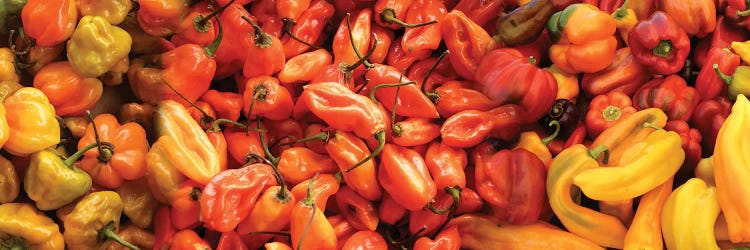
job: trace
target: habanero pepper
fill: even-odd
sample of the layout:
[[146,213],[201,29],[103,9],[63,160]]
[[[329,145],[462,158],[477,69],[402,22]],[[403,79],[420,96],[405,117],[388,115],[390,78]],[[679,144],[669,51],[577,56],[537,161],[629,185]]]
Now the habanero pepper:
[[455,81],[458,77],[448,61],[444,60],[449,52],[445,51],[438,56],[432,56],[416,62],[411,66],[405,76],[410,79],[422,79],[417,84],[434,103],[435,101],[430,91],[434,92],[434,88],[441,86],[447,82],[451,81]]
[[588,4],[573,4],[563,10],[552,15],[547,23],[547,28],[550,35],[556,43],[550,47],[550,60],[563,70],[569,73],[593,73],[604,69],[611,65],[617,46],[617,41],[614,35],[616,28],[615,20],[609,14],[599,10],[598,7]]
[[67,57],[72,67],[84,77],[97,77],[104,74],[125,58],[128,57],[132,43],[132,39],[129,33],[123,29],[109,23],[104,17],[96,16],[85,16],[80,19],[76,28],[67,43]]
[[341,248],[343,250],[369,249],[384,249],[388,248],[388,244],[386,240],[383,235],[377,232],[370,230],[363,230],[355,233],[350,236],[346,241]]
[[249,78],[245,84],[245,90],[243,94],[243,113],[248,117],[254,117],[261,116],[271,120],[281,120],[289,118],[294,108],[294,104],[290,93],[286,87],[281,86],[277,78],[264,75]]
[[13,163],[4,157],[0,157],[0,204],[3,204],[13,202],[19,194],[21,183],[18,175]]
[[215,250],[247,250],[249,249],[245,244],[239,234],[233,231],[229,231],[231,232],[222,233],[217,246]]
[[223,39],[216,50],[216,58],[217,70],[215,76],[216,80],[231,76],[236,72],[242,70],[246,59],[247,52],[254,43],[251,36],[241,34],[253,34],[253,27],[247,24],[243,17],[251,16],[243,6],[236,3],[233,3],[226,7],[219,17],[222,29],[228,34],[240,34],[238,35],[229,35]]
[[408,210],[399,204],[389,195],[385,193],[381,202],[378,210],[379,216],[380,221],[388,225],[396,225],[404,218],[405,218],[409,210]]
[[480,67],[480,61],[485,61],[483,58],[495,48],[496,43],[492,37],[481,26],[470,19],[464,12],[454,9],[444,16],[441,26],[442,38],[446,45],[447,49],[452,52],[448,56],[451,64],[458,75],[467,80],[474,80],[476,76],[482,76],[483,74],[476,73]]
[[656,11],[651,17],[636,24],[629,34],[629,46],[636,60],[651,71],[658,74],[667,75],[676,73],[682,69],[690,49],[690,42],[688,37],[684,30],[674,21],[672,17],[661,11]]
[[334,174],[338,169],[335,162],[331,158],[324,154],[319,154],[305,147],[292,147],[282,151],[278,161],[278,170],[285,180],[291,185],[295,185],[312,177],[317,174]]
[[4,82],[7,81],[12,82],[16,82],[16,83],[20,81],[20,76],[16,69],[16,55],[11,49],[7,48],[0,48],[0,82]]
[[[402,46],[405,50],[406,55],[418,54],[422,51],[433,51],[439,47],[442,37],[441,32],[440,23],[447,13],[447,10],[442,1],[418,0],[412,0],[407,9],[404,21],[411,24],[421,23],[426,25],[415,27],[406,27],[403,35],[401,39]],[[430,22],[436,22],[431,24],[425,24]]]
[[374,160],[370,159],[361,164],[357,169],[347,172],[343,172],[371,154],[369,149],[363,140],[357,137],[352,132],[332,131],[324,145],[325,150],[328,154],[335,162],[343,175],[343,179],[349,187],[363,197],[369,200],[379,200],[382,195],[382,189],[377,181],[377,177]]
[[169,201],[170,206],[171,206],[169,214],[171,223],[177,230],[190,229],[197,228],[200,224],[200,214],[201,212],[200,207],[201,185],[191,180],[186,180],[181,182],[173,197]]
[[139,26],[148,34],[153,36],[164,37],[174,33],[185,15],[187,15],[189,4],[187,0],[139,0],[136,15]]
[[223,8],[219,8],[215,10],[212,8],[195,8],[196,5],[191,8],[191,12],[185,16],[175,30],[175,34],[171,36],[170,41],[176,46],[180,46],[184,44],[196,44],[202,46],[207,46],[214,40],[218,34],[218,30],[216,21],[211,19],[216,15],[223,11]]
[[307,194],[305,198],[298,201],[294,206],[291,213],[290,224],[291,243],[294,249],[302,249],[302,246],[314,247],[316,249],[335,249],[337,245],[337,239],[335,231],[331,223],[325,216],[322,209],[316,205],[316,197],[313,196],[312,189],[315,178],[314,176],[307,185]]
[[469,110],[488,111],[500,105],[499,101],[491,99],[481,92],[472,88],[473,83],[464,81],[448,81],[435,89],[433,93],[437,96],[436,107],[441,117],[450,117],[460,112]]
[[82,16],[100,16],[104,18],[113,25],[117,25],[124,21],[126,17],[133,8],[133,2],[126,0],[111,0],[107,1],[87,0],[77,0],[77,6]]
[[105,241],[111,240],[116,242],[131,249],[139,249],[137,247],[119,237],[116,233],[120,224],[120,219],[123,207],[122,201],[117,193],[112,191],[102,191],[91,193],[85,196],[75,204],[57,211],[58,216],[61,220],[65,229],[63,235],[67,248],[74,249],[95,249],[102,246]]
[[248,249],[256,249],[261,247],[261,243],[266,242],[273,237],[271,235],[257,234],[253,232],[264,232],[281,230],[289,226],[291,212],[297,200],[287,188],[286,186],[271,186],[263,192],[245,219],[239,223],[236,231],[240,234],[250,234],[243,240],[248,243]]
[[487,27],[493,24],[492,22],[498,15],[505,5],[504,1],[499,1],[469,0],[459,0],[452,9],[463,12],[469,18],[480,27]]
[[74,115],[83,115],[84,111],[93,107],[101,97],[103,92],[103,85],[99,79],[92,77],[86,77],[78,73],[68,61],[62,61],[49,64],[43,67],[35,76],[33,82],[33,86],[41,91],[48,97],[50,102],[55,108],[56,114],[61,116]]
[[461,239],[458,230],[457,226],[453,226],[444,229],[437,234],[434,238],[434,240],[427,237],[422,237],[418,238],[414,244],[414,250],[459,250],[460,246]]
[[663,78],[653,79],[642,86],[636,92],[633,97],[633,105],[638,110],[642,110],[648,108],[658,108],[667,113],[669,120],[679,120],[688,121],[700,100],[699,94],[695,88],[688,86],[685,80],[681,77],[677,75],[670,75]]
[[[367,61],[371,63],[377,63],[382,64],[386,62],[390,49],[394,43],[398,43],[398,40],[396,40],[394,31],[380,26],[375,25],[371,27],[372,37],[373,42],[372,49],[369,54]],[[415,58],[420,58],[424,57],[424,51],[416,54]]]
[[713,99],[701,101],[697,106],[691,119],[690,124],[700,132],[702,137],[701,144],[704,158],[713,154],[718,132],[731,110],[732,103],[727,97],[718,97]]
[[169,248],[170,250],[193,249],[211,249],[211,245],[204,239],[199,236],[194,230],[187,229],[185,230],[181,230],[176,232],[173,237],[173,242]]
[[208,104],[215,110],[217,118],[222,119],[226,119],[232,121],[236,121],[239,119],[242,106],[242,95],[237,93],[231,92],[220,92],[216,90],[210,89],[203,94],[198,100]]
[[457,186],[461,188],[466,188],[466,174],[464,170],[468,164],[468,156],[465,150],[458,148],[451,147],[441,142],[433,142],[430,143],[424,156],[426,165],[435,183],[437,189],[442,190],[449,187]]
[[341,213],[351,226],[357,230],[376,230],[379,223],[379,220],[377,206],[371,201],[364,198],[358,194],[352,189],[347,186],[343,186],[339,190],[333,197],[337,207]]
[[439,193],[429,205],[427,209],[416,211],[410,211],[408,219],[409,229],[409,233],[416,236],[422,236],[435,234],[447,220],[452,218],[458,203],[460,203],[460,194],[462,190],[457,187],[446,188],[444,192]]
[[289,58],[277,76],[279,81],[284,84],[296,84],[304,82],[309,82],[316,78],[319,75],[326,65],[332,65],[332,56],[326,49],[318,49],[314,51],[302,53]]
[[174,234],[178,231],[174,227],[171,222],[168,206],[161,206],[157,211],[154,217],[154,243],[153,245],[154,249],[169,249],[173,242]]
[[253,44],[247,49],[243,69],[243,75],[248,78],[273,75],[281,71],[285,63],[286,59],[281,41],[276,37],[272,36],[267,33],[253,21],[247,17],[242,18],[253,27],[254,33]]
[[611,91],[611,92],[594,97],[589,104],[589,108],[585,120],[586,128],[589,136],[595,139],[605,130],[613,125],[620,120],[623,119],[636,112],[636,110],[633,106],[630,97],[619,91]]
[[625,47],[617,50],[614,57],[611,65],[607,68],[595,73],[584,73],[581,82],[581,87],[584,93],[592,97],[599,95],[603,95],[613,91],[620,91],[631,97],[644,83],[648,81],[651,77],[646,66],[642,65],[636,60],[629,47]]
[[705,36],[714,31],[716,24],[716,6],[714,0],[682,1],[657,0],[655,4],[657,9],[663,11],[671,17],[673,17],[675,22],[690,36],[694,35],[700,38]]
[[55,109],[46,96],[41,90],[29,87],[24,87],[16,91],[4,100],[4,107],[8,111],[5,116],[7,120],[8,131],[9,131],[7,140],[2,148],[15,156],[27,156],[32,153],[41,151],[60,143],[60,128],[58,120],[55,117]]
[[[712,99],[726,92],[727,87],[725,86],[730,83],[724,82],[723,74],[717,74],[720,72],[735,72],[736,68],[740,65],[740,57],[727,48],[716,48],[716,47],[709,50],[704,67],[702,67],[695,82],[695,88],[700,95],[700,100],[707,100]],[[716,69],[712,68],[715,63],[717,65]]]
[[303,11],[299,18],[296,18],[296,24],[287,31],[287,36],[283,37],[282,40],[284,51],[284,55],[288,60],[312,48],[310,45],[315,44],[315,43],[324,36],[323,32],[327,25],[327,21],[333,17],[335,10],[333,5],[327,1],[323,0],[318,0],[311,3],[309,7]]
[[[404,77],[402,73],[396,68],[392,66],[381,64],[375,64],[365,72],[365,77],[370,80],[367,83],[367,87],[382,104],[389,112],[395,109],[395,113],[400,116],[422,118],[438,118],[439,114],[434,104],[420,89],[416,84],[406,84],[413,81]],[[391,86],[397,83],[399,87]]]
[[42,0],[30,0],[24,6],[21,11],[21,18],[23,25],[24,32],[30,37],[35,39],[35,44],[40,46],[51,47],[66,41],[72,34],[75,28],[78,17],[78,12],[75,0],[56,0],[52,1]]
[[443,143],[452,147],[465,148],[472,147],[480,143],[488,137],[496,137],[505,140],[513,140],[520,132],[520,121],[523,110],[520,106],[512,104],[504,105],[485,112],[473,110],[468,110],[457,113],[449,117],[443,124],[441,128],[441,138]]
[[307,197],[308,189],[312,181],[312,184],[311,196],[316,206],[322,211],[326,211],[327,207],[327,203],[330,199],[330,197],[336,194],[340,188],[340,182],[338,178],[331,174],[321,174],[316,177],[306,180],[294,186],[291,191],[297,201],[302,201]]
[[389,193],[396,202],[411,211],[416,211],[420,210],[434,198],[437,193],[437,189],[434,182],[430,176],[429,171],[422,156],[414,150],[391,144],[386,144],[383,150],[378,171],[378,179],[385,191]]
[[339,26],[334,36],[332,44],[332,52],[334,61],[333,65],[337,67],[356,65],[355,62],[359,61],[363,54],[367,54],[371,51],[369,47],[371,40],[372,10],[365,8],[360,11],[352,21],[348,15],[344,21],[340,22]]
[[81,157],[84,152],[96,146],[96,144],[90,144],[85,148],[77,152],[64,160],[57,153],[51,149],[42,150],[31,154],[29,166],[24,178],[24,189],[30,199],[36,202],[36,206],[41,210],[54,210],[70,203],[87,193],[92,185],[92,179],[88,174],[73,164]]
[[250,154],[256,154],[265,157],[265,153],[260,142],[260,136],[258,132],[253,130],[248,131],[248,129],[235,126],[231,126],[225,128],[222,132],[227,143],[227,151],[234,161],[243,164],[247,163],[249,158],[248,158]]
[[392,66],[401,71],[405,71],[411,68],[411,65],[420,60],[430,57],[429,51],[424,50],[419,53],[412,53],[412,55],[406,55],[406,49],[401,46],[403,45],[399,42],[393,42],[388,50],[386,59],[387,65]]
[[123,204],[123,212],[128,218],[132,225],[142,229],[150,228],[152,224],[155,213],[156,214],[159,204],[149,189],[147,181],[144,177],[138,180],[125,182],[115,189],[122,200]]
[[18,248],[46,249],[51,250],[61,250],[65,249],[65,244],[63,236],[60,231],[57,223],[43,213],[35,209],[32,204],[24,203],[6,203],[0,205],[0,234],[4,235],[0,239],[0,246],[6,247],[10,249]]

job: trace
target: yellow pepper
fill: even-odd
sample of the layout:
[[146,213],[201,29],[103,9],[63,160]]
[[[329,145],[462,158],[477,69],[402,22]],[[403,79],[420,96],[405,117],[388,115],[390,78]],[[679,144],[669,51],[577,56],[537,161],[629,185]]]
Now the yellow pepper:
[[34,208],[33,206],[27,203],[7,203],[0,205],[0,249],[28,249],[51,250],[61,250],[65,249],[63,237],[59,230],[58,226],[53,220]]
[[19,193],[20,186],[20,182],[14,166],[11,162],[4,157],[0,156],[0,204],[9,203],[16,199]]
[[[17,156],[26,156],[32,153],[40,151],[60,143],[60,130],[59,123],[55,115],[55,110],[44,93],[38,89],[30,87],[25,87],[16,91],[3,101],[5,108],[9,111],[6,115],[9,131],[8,139],[3,148],[10,153]],[[5,130],[0,126],[0,133]]]
[[0,81],[0,104],[2,101],[3,103],[6,98],[14,93],[19,89],[23,88],[23,86],[17,82],[13,81]]
[[50,149],[37,152],[30,156],[30,164],[24,179],[24,189],[27,193],[30,199],[35,201],[38,208],[42,210],[51,210],[59,208],[68,204],[87,193],[92,185],[92,179],[87,173],[72,164],[82,156],[84,152],[95,147],[97,144],[91,144],[69,157],[63,161],[56,151]]
[[78,0],[77,2],[79,11],[82,16],[100,16],[104,18],[113,25],[121,24],[132,8],[133,5],[131,0]]
[[748,63],[750,63],[750,40],[742,42],[736,41],[731,42],[730,46],[733,52],[739,55],[743,62]]
[[108,240],[112,240],[132,249],[137,249],[139,248],[122,239],[115,233],[118,231],[123,204],[121,199],[118,194],[112,191],[101,191],[88,194],[73,206],[67,207],[58,211],[58,215],[62,221],[65,229],[63,235],[67,249],[98,249],[106,245],[102,244]]
[[680,137],[676,132],[661,129],[651,133],[644,141],[634,144],[624,152],[620,161],[623,165],[617,166],[596,168],[583,171],[574,177],[574,183],[589,197],[596,200],[611,201],[616,201],[638,197],[659,186],[673,176],[682,165],[685,156]]
[[15,64],[15,54],[11,49],[7,48],[0,48],[0,81],[5,81],[20,82],[20,77],[16,71]]
[[560,127],[559,122],[553,121],[551,125],[555,126],[555,132],[549,136],[544,138],[540,138],[536,132],[532,131],[525,131],[520,134],[519,140],[514,149],[524,149],[534,154],[542,160],[542,162],[546,164],[548,162],[552,159],[552,155],[547,146],[550,142],[556,138],[559,133]]
[[627,230],[619,219],[610,215],[604,214],[576,204],[571,197],[571,190],[573,186],[573,178],[581,172],[590,169],[595,169],[600,166],[595,159],[605,149],[601,146],[590,151],[583,145],[577,144],[562,151],[552,162],[548,171],[546,187],[550,206],[565,227],[572,233],[606,247],[623,248],[624,241]]
[[115,190],[121,198],[124,205],[123,212],[135,226],[142,228],[148,228],[151,226],[154,215],[159,206],[159,202],[154,197],[149,189],[148,183],[145,178],[143,178],[133,181],[127,181],[125,182]]
[[119,85],[123,83],[123,76],[127,73],[129,69],[130,63],[129,57],[125,57],[117,63],[105,73],[102,77],[102,81],[105,85],[110,86],[114,86]]
[[711,186],[716,186],[715,182],[714,171],[714,167],[713,156],[709,156],[711,157],[701,159],[697,165],[695,169],[695,177],[701,179]]
[[67,43],[67,56],[70,63],[83,77],[99,77],[108,71],[125,57],[127,57],[130,51],[132,43],[132,38],[126,31],[119,27],[111,25],[104,17],[96,16],[85,16],[80,19],[76,29]]
[[750,146],[746,143],[750,138],[750,134],[747,129],[750,125],[750,101],[743,95],[739,95],[732,107],[731,112],[719,130],[713,157],[715,182],[719,203],[727,221],[731,242],[750,242],[750,200],[746,197],[750,197],[750,163]]
[[616,26],[618,32],[622,39],[626,44],[627,47],[629,37],[629,33],[632,28],[637,24],[638,20],[636,15],[633,9],[627,7],[629,0],[625,0],[622,6],[615,11],[611,14],[615,21]]
[[673,179],[671,179],[645,194],[641,199],[632,223],[628,229],[625,240],[624,250],[660,249],[663,249],[663,244],[661,226],[662,209],[668,197],[672,193]]
[[573,103],[576,103],[580,90],[578,78],[578,74],[571,74],[561,70],[557,65],[553,64],[549,67],[543,69],[551,73],[555,79],[558,89],[555,99],[564,99],[568,100]]
[[664,206],[661,219],[663,236],[667,249],[674,249],[687,250],[694,249],[699,250],[720,249],[716,242],[714,231],[714,225],[720,212],[719,204],[717,200],[717,190],[713,187],[707,186],[705,182],[697,178],[693,178],[674,190],[665,203]]
[[737,67],[731,75],[727,75],[722,72],[718,69],[718,64],[713,64],[715,72],[719,77],[727,86],[728,95],[730,99],[735,100],[738,95],[742,94],[746,95],[750,95],[750,67],[742,65]]

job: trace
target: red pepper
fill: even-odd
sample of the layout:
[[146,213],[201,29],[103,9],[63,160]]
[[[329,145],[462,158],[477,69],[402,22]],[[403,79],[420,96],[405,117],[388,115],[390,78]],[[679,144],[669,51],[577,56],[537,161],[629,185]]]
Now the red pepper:
[[474,72],[478,71],[480,60],[484,62],[483,58],[495,48],[495,41],[481,26],[471,20],[464,12],[454,9],[447,14],[442,21],[441,28],[442,38],[450,52],[449,57],[451,64],[458,75],[467,80],[473,80],[477,76],[483,76]]
[[405,22],[414,24],[419,23],[438,22],[431,24],[415,27],[407,27],[401,39],[402,47],[405,48],[406,55],[421,54],[421,51],[432,51],[438,48],[441,41],[441,29],[439,24],[447,14],[447,10],[442,1],[422,0],[413,0],[406,13]]
[[420,210],[434,198],[437,192],[437,189],[434,182],[431,178],[427,167],[422,157],[414,150],[391,144],[386,144],[383,150],[380,163],[378,170],[378,179],[385,191],[389,193],[396,202],[411,211],[416,211]]
[[[394,108],[397,115],[408,117],[429,118],[438,118],[439,115],[434,104],[420,89],[416,84],[408,84],[398,87],[388,87],[392,84],[396,84],[412,82],[410,79],[405,78],[401,72],[396,68],[388,65],[380,64],[376,64],[365,73],[365,77],[369,79],[367,86],[370,91],[374,91],[374,96],[381,102],[387,110],[392,111]],[[386,87],[376,87],[382,85]]]
[[702,137],[701,143],[704,157],[707,157],[713,155],[717,135],[720,128],[731,111],[732,102],[726,97],[721,96],[713,99],[701,101],[696,107],[693,115],[691,119],[691,125],[699,131]]
[[324,154],[319,154],[305,147],[293,147],[282,151],[278,163],[278,167],[279,171],[285,180],[292,185],[295,185],[314,176],[319,173],[322,174],[326,173],[331,174],[335,173],[338,169],[335,163],[331,158]]
[[686,58],[690,50],[690,42],[688,37],[684,30],[674,22],[670,16],[663,12],[657,10],[649,19],[641,21],[631,30],[629,37],[629,45],[636,60],[641,64],[658,74],[667,75],[676,73],[682,69]]
[[[227,36],[219,46],[216,51],[216,61],[217,67],[216,78],[219,79],[230,76],[236,72],[242,70],[245,62],[246,55],[246,51],[250,50],[254,43],[251,34],[253,34],[253,27],[247,24],[243,17],[251,16],[246,9],[238,3],[234,3],[227,6],[221,14],[219,19],[224,30],[228,34],[238,34]],[[257,1],[254,6],[263,1]],[[240,34],[248,34],[246,35],[238,35]]]
[[682,141],[682,148],[685,152],[685,160],[682,166],[675,175],[675,182],[679,183],[683,183],[692,177],[694,177],[694,171],[698,163],[702,157],[702,152],[701,143],[702,137],[700,133],[697,129],[689,127],[687,122],[677,120],[679,121],[668,121],[664,129],[677,132],[679,134]]
[[345,243],[353,234],[357,232],[348,222],[342,215],[339,214],[328,217],[329,221],[334,228],[335,233],[337,238],[337,249],[341,249]]
[[315,205],[322,211],[326,210],[329,197],[337,193],[340,188],[339,180],[331,174],[321,174],[316,177],[314,181],[311,179],[306,180],[294,186],[291,191],[297,201],[301,201],[306,198],[308,190],[309,183],[313,181],[312,188],[312,196],[315,202]]
[[432,142],[428,147],[424,157],[428,169],[438,189],[442,190],[449,187],[457,186],[461,188],[466,188],[466,174],[464,170],[468,164],[468,157],[465,150],[451,147],[441,142]]
[[379,215],[380,221],[386,224],[391,225],[395,225],[404,218],[407,214],[408,210],[397,202],[389,195],[386,193],[383,198],[380,204],[379,210]]
[[[484,205],[484,201],[481,197],[477,192],[470,188],[467,187],[462,189],[459,203],[455,213],[457,215],[469,213],[474,213],[480,211]],[[472,178],[474,175],[474,173],[471,173]]]
[[452,226],[442,230],[442,231],[435,236],[434,240],[424,237],[419,238],[415,243],[413,249],[416,250],[459,250],[461,240],[460,235],[456,226]]
[[619,91],[613,91],[603,95],[599,95],[593,98],[590,102],[585,124],[588,134],[592,138],[598,137],[601,132],[608,128],[613,126],[616,122],[636,112],[636,110],[633,106],[630,97]]
[[436,196],[433,202],[428,205],[430,209],[425,209],[417,211],[411,211],[408,218],[409,224],[409,232],[414,235],[430,235],[434,233],[452,216],[452,212],[455,211],[457,204],[460,203],[460,198],[461,188],[455,187],[451,187],[440,193]]
[[629,47],[625,47],[617,50],[612,64],[607,68],[599,72],[582,74],[581,86],[583,90],[587,95],[592,96],[603,95],[613,91],[620,91],[630,96],[647,81],[651,78],[647,68],[636,60]]
[[24,6],[21,10],[21,19],[24,32],[30,37],[35,39],[35,44],[41,46],[50,47],[65,42],[72,34],[77,25],[78,13],[75,1],[69,0],[31,0],[26,2]]
[[217,246],[215,250],[247,250],[249,249],[245,244],[239,234],[234,231],[222,233]]
[[489,0],[460,0],[455,6],[452,10],[457,10],[462,12],[466,14],[470,19],[481,27],[493,26],[495,25],[491,21],[495,19],[501,11],[505,5],[507,1]]
[[200,205],[199,200],[201,196],[201,185],[194,181],[190,180],[186,180],[180,183],[178,190],[175,193],[173,198],[169,202],[171,206],[170,213],[169,212],[172,224],[177,230],[190,229],[197,228],[200,224]]
[[387,249],[388,245],[386,241],[380,233],[374,231],[368,230],[364,230],[355,233],[351,235],[340,249],[345,250],[366,250]]
[[720,72],[734,72],[736,68],[740,65],[740,57],[736,54],[732,52],[727,48],[720,48],[715,47],[709,50],[704,68],[702,67],[695,82],[695,88],[700,94],[700,100],[707,100],[712,99],[720,95],[725,96],[727,95],[727,88],[725,83],[712,66],[716,63]]
[[205,92],[198,100],[209,104],[214,111],[216,112],[217,118],[230,120],[232,121],[236,121],[239,119],[242,106],[242,95],[237,93],[231,92],[220,92],[212,89]]
[[[747,31],[737,27],[731,23],[729,19],[724,16],[719,16],[716,22],[716,27],[711,35],[711,48],[729,48],[732,41],[738,41],[743,42],[750,39],[750,35]],[[730,3],[736,0],[729,0]],[[703,64],[698,64],[699,66],[703,66]],[[725,12],[726,16],[729,12]]]
[[[296,20],[296,24],[288,30],[287,36],[282,39],[284,50],[284,54],[286,58],[291,58],[304,52],[310,49],[309,44],[315,44],[321,37],[328,20],[332,18],[335,11],[334,6],[327,1],[323,0],[318,0],[310,4],[309,8],[305,10]],[[291,37],[294,37],[298,39],[292,39]]]
[[519,104],[523,109],[523,114],[519,117],[522,124],[534,122],[546,114],[554,104],[557,91],[557,85],[553,75],[549,72],[536,67],[534,60],[525,57],[517,50],[506,48],[494,50],[484,57],[478,67],[475,74],[478,88],[490,98],[504,104]]
[[215,10],[208,8],[208,3],[202,4],[197,4],[191,7],[191,11],[180,23],[176,29],[175,34],[171,36],[170,41],[176,46],[178,46],[191,43],[203,46],[207,46],[214,40],[218,34],[217,24],[213,17],[223,11],[223,7]]
[[205,187],[200,198],[202,219],[205,227],[220,232],[226,232],[234,230],[238,223],[247,217],[256,200],[263,190],[269,186],[276,185],[276,180],[271,166],[264,164],[253,164],[237,169],[233,169],[225,170],[214,176],[211,180]]
[[310,0],[276,0],[276,8],[277,16],[283,20],[285,19],[289,21],[283,21],[285,22],[295,22],[302,14],[306,10],[310,8],[311,2]]
[[[371,26],[373,39],[377,38],[374,45],[368,60],[370,63],[374,63],[381,64],[385,62],[388,56],[391,47],[394,42],[399,43],[396,41],[394,41],[395,37],[394,31],[386,28],[380,27],[382,26]],[[420,57],[423,56],[420,52]]]
[[260,76],[267,76],[274,75],[282,69],[286,61],[286,57],[283,56],[284,52],[283,46],[280,40],[276,37],[272,36],[267,33],[259,26],[249,18],[243,17],[254,29],[255,33],[253,40],[253,45],[248,48],[246,52],[246,57],[243,68],[243,76],[250,78]]
[[337,208],[351,226],[358,230],[376,230],[379,222],[377,206],[373,202],[364,198],[347,186],[343,186],[334,196]]
[[394,67],[400,71],[405,71],[409,69],[411,65],[418,61],[429,57],[430,55],[429,51],[421,51],[421,53],[413,53],[410,55],[406,55],[406,49],[401,46],[403,45],[399,42],[393,42],[390,47],[387,56],[387,65]]
[[475,146],[490,136],[495,136],[505,140],[511,140],[515,138],[520,131],[520,120],[522,109],[519,105],[510,104],[501,106],[485,112],[481,111],[471,110],[463,111],[449,117],[443,124],[441,128],[441,134],[442,142],[451,147],[466,148]]
[[280,82],[286,84],[298,83],[311,81],[318,77],[325,67],[332,64],[332,58],[329,52],[324,49],[319,49],[314,51],[303,53],[290,58],[285,64],[283,68],[277,76]]
[[271,152],[275,155],[281,154],[282,151],[292,147],[293,146],[288,144],[293,141],[297,138],[303,138],[303,129],[300,123],[293,119],[292,118],[277,121],[269,120],[263,120],[263,127],[270,128],[275,128],[268,130],[268,143],[270,143],[272,147],[270,148]]
[[413,146],[425,145],[440,136],[440,130],[441,126],[429,119],[423,118],[408,118],[408,119],[398,122],[393,125],[393,131],[392,140],[395,144],[408,147]]
[[208,103],[200,101],[197,101],[192,104],[186,108],[189,115],[199,124],[201,128],[205,130],[210,128],[212,123],[216,118],[216,114],[212,107]]
[[368,9],[362,9],[358,14],[349,21],[349,17],[340,23],[337,31],[334,36],[332,44],[332,49],[334,60],[334,65],[338,66],[344,63],[347,65],[352,65],[359,60],[360,56],[369,53],[369,47],[371,36],[371,30],[372,10]]
[[450,117],[457,113],[469,110],[484,111],[488,111],[500,105],[499,101],[491,99],[481,92],[471,88],[471,83],[463,81],[449,81],[435,89],[434,93],[437,97],[436,103],[436,107],[441,117]]
[[248,158],[250,154],[256,154],[265,157],[265,153],[260,142],[259,133],[256,131],[249,131],[245,128],[236,127],[235,125],[224,129],[223,134],[227,142],[227,150],[232,159],[240,164],[244,164],[248,162]]
[[170,214],[170,208],[167,206],[161,206],[157,211],[154,217],[154,243],[153,245],[154,249],[169,249],[173,242],[174,236],[177,230],[173,225],[171,221]]
[[[444,59],[445,56],[441,54],[439,57],[431,57],[416,62],[411,66],[406,74],[407,78],[419,80],[417,83],[420,88],[425,92],[435,91],[434,90],[436,86],[441,86],[447,82],[456,80],[458,77],[450,64],[450,62]],[[430,97],[429,93],[426,94]]]
[[324,210],[317,206],[312,190],[313,182],[317,180],[313,178],[307,186],[307,194],[305,198],[296,203],[292,211],[290,222],[290,230],[292,245],[294,249],[302,249],[303,245],[309,248],[322,249],[335,249],[337,245],[337,240],[336,233],[332,225],[325,216],[323,212]]
[[248,117],[254,117],[261,116],[271,120],[282,120],[290,117],[294,106],[291,95],[285,87],[281,86],[277,78],[265,75],[254,77],[247,80],[243,97],[243,112]]
[[708,34],[714,31],[716,24],[716,6],[714,0],[673,1],[667,0],[657,0],[656,5],[657,9],[665,12],[690,36],[704,37]]
[[181,230],[174,234],[173,242],[169,249],[171,250],[194,249],[211,249],[211,245],[206,240],[201,238],[194,230],[190,229],[184,229],[186,230]]
[[688,121],[692,114],[700,99],[698,92],[692,87],[688,86],[684,79],[677,75],[669,75],[669,76],[652,80],[648,82],[637,91],[633,97],[633,101],[634,107],[638,110],[649,108],[661,108],[668,116],[669,120],[679,120]]

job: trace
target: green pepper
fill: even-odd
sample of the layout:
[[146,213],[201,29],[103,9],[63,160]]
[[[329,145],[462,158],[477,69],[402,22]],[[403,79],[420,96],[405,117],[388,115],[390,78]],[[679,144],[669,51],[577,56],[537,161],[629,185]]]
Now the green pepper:
[[734,73],[730,76],[723,73],[718,69],[718,64],[714,64],[713,67],[717,74],[727,86],[727,88],[730,99],[735,100],[738,95],[742,94],[746,95],[750,95],[750,67],[746,66],[740,66],[735,69]]
[[108,240],[112,240],[121,244],[131,249],[139,249],[139,248],[124,240],[117,235],[121,215],[123,208],[123,203],[120,197],[116,192],[110,191],[101,191],[88,194],[73,206],[68,206],[58,211],[58,216],[62,219],[64,230],[63,235],[67,249],[98,249],[102,247],[104,242]]
[[0,0],[0,34],[7,34],[10,26],[6,24],[7,18],[10,16],[16,16],[20,15],[21,10],[26,4],[27,0]]
[[550,0],[534,0],[506,14],[502,14],[498,19],[496,26],[496,32],[493,37],[497,42],[505,46],[515,46],[530,43],[538,38],[546,26],[548,20],[553,14],[554,6]]
[[70,203],[88,192],[92,184],[92,179],[87,173],[73,165],[75,161],[83,155],[83,153],[97,146],[98,145],[94,143],[83,148],[68,158],[64,160],[54,151],[47,149],[31,154],[30,159],[30,164],[24,179],[24,189],[30,198],[36,202],[36,206],[41,210],[54,210]]
[[76,29],[67,43],[67,56],[70,63],[83,77],[98,77],[102,75],[128,55],[131,49],[132,43],[132,39],[128,32],[121,28],[110,24],[104,17],[98,16],[84,16],[80,20]]

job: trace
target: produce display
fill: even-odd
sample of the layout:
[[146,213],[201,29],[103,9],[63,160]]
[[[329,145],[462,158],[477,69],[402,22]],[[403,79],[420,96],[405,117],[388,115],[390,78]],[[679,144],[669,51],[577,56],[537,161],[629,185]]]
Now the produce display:
[[266,249],[405,249],[428,250],[488,249],[750,249],[750,71],[750,1],[740,0],[0,0],[0,250],[41,249],[215,249],[219,250]]

